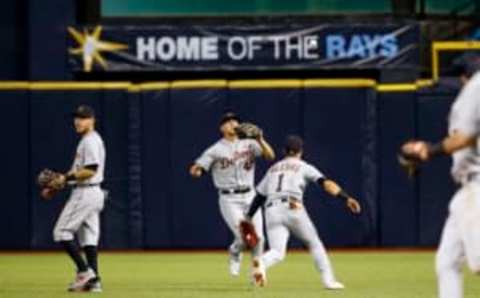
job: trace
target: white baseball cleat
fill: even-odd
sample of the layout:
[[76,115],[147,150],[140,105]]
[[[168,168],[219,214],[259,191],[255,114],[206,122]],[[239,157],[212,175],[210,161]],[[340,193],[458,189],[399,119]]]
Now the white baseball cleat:
[[230,253],[229,267],[230,273],[232,276],[237,277],[240,275],[241,263],[242,256],[240,252],[240,254],[234,254]]
[[345,286],[341,283],[337,281],[333,281],[325,284],[325,289],[330,290],[341,290],[345,288]]
[[253,283],[255,286],[262,287],[266,286],[267,281],[265,268],[263,262],[258,258],[254,258],[252,264],[252,275]]
[[77,273],[75,280],[69,285],[68,290],[69,291],[73,292],[78,291],[82,291],[84,290],[84,286],[91,280],[95,278],[96,276],[93,270],[89,268],[87,271]]

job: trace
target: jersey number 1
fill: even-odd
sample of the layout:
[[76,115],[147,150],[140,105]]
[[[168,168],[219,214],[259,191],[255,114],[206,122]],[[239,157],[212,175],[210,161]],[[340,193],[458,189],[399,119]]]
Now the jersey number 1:
[[277,192],[281,192],[282,191],[282,187],[284,176],[284,174],[279,174],[278,181],[277,189],[276,190]]

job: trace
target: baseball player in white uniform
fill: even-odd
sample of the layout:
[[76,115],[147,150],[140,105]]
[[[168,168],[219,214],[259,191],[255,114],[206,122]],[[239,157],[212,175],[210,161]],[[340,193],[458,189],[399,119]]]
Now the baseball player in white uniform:
[[308,247],[314,259],[316,269],[321,273],[323,283],[326,289],[337,290],[345,287],[335,279],[332,267],[323,244],[303,204],[303,197],[306,186],[310,183],[316,183],[323,187],[329,194],[344,199],[347,206],[353,213],[360,213],[361,209],[360,204],[346,193],[333,181],[327,178],[315,167],[302,160],[303,148],[303,140],[297,136],[288,136],[285,145],[285,158],[272,165],[257,187],[258,194],[246,215],[247,220],[253,217],[260,206],[265,205],[266,230],[270,245],[270,250],[253,260],[253,279],[256,285],[264,286],[266,282],[266,269],[280,262],[285,258],[289,236],[291,232]]
[[[74,124],[76,132],[81,136],[71,170],[60,178],[73,187],[71,194],[57,221],[53,232],[54,240],[61,243],[68,254],[76,265],[77,273],[75,280],[68,286],[68,291],[87,291],[98,292],[102,290],[98,273],[97,256],[97,249],[100,233],[100,222],[99,215],[104,205],[104,193],[100,186],[104,177],[105,155],[105,148],[101,137],[95,130],[95,116],[94,111],[90,106],[80,105],[74,113]],[[82,257],[75,241],[75,235],[86,256],[86,260]]]
[[462,268],[465,261],[470,269],[476,274],[480,274],[480,154],[479,150],[480,120],[480,73],[471,74],[471,78],[467,81],[469,73],[467,73],[465,84],[457,97],[450,110],[448,136],[438,143],[432,144],[422,141],[412,141],[405,143],[402,147],[402,152],[418,158],[418,161],[427,161],[438,154],[452,154],[453,162],[451,173],[453,178],[461,187],[452,198],[449,207],[449,214],[445,224],[436,257],[436,268],[438,283],[438,297],[443,298],[463,298],[463,283]]
[[[239,231],[239,224],[253,199],[255,195],[254,183],[255,165],[255,159],[260,156],[272,161],[275,157],[274,151],[261,134],[256,140],[248,139],[238,139],[235,129],[239,124],[239,118],[233,113],[227,113],[221,118],[220,128],[223,138],[218,141],[206,150],[194,163],[190,169],[190,174],[196,178],[202,176],[204,172],[211,171],[214,184],[219,194],[219,205],[222,216],[234,236],[233,243],[229,246],[230,260],[229,265],[230,273],[234,276],[239,276],[242,253],[245,247]],[[258,231],[263,231],[262,215],[258,214],[252,220]],[[260,240],[253,252],[253,256],[259,256],[263,251],[264,240],[260,235]]]

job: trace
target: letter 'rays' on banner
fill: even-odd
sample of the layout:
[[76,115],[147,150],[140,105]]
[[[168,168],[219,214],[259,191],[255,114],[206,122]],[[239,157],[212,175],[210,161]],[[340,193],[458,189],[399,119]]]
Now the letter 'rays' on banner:
[[416,68],[419,63],[419,26],[415,24],[320,24],[313,25],[296,24],[286,25],[218,26],[190,25],[168,26],[115,26],[103,28],[99,26],[90,29],[82,29],[67,28],[70,34],[69,45],[70,50],[69,63],[73,71],[111,71],[140,71],[255,70],[356,68]]

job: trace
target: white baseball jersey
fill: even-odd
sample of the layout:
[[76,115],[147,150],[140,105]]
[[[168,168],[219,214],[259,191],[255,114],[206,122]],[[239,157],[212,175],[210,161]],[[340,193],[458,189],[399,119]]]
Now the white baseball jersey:
[[96,131],[92,131],[87,134],[83,136],[77,147],[75,158],[73,162],[72,169],[74,172],[86,166],[95,164],[99,166],[98,167],[95,175],[88,179],[82,182],[82,184],[99,184],[103,181],[104,177],[105,157],[105,147],[102,139]]
[[268,197],[268,201],[280,197],[291,196],[303,201],[305,189],[309,182],[314,182],[325,176],[318,170],[317,168],[298,158],[287,157],[272,166],[268,171],[257,187],[257,191],[262,195]]
[[[480,74],[478,73],[472,77],[464,87],[453,104],[449,116],[449,133],[453,134],[456,130],[466,135],[477,136],[480,134]],[[458,151],[453,154],[453,163],[451,173],[454,180],[459,183],[465,182],[468,176],[475,173],[480,173],[480,153],[477,145],[475,148],[468,148]],[[477,142],[478,145],[478,137]]]
[[248,139],[238,140],[232,142],[225,139],[222,139],[210,147],[197,159],[195,163],[207,171],[211,170],[215,187],[218,189],[234,189],[254,186],[255,158],[262,154],[262,150],[257,141]]

